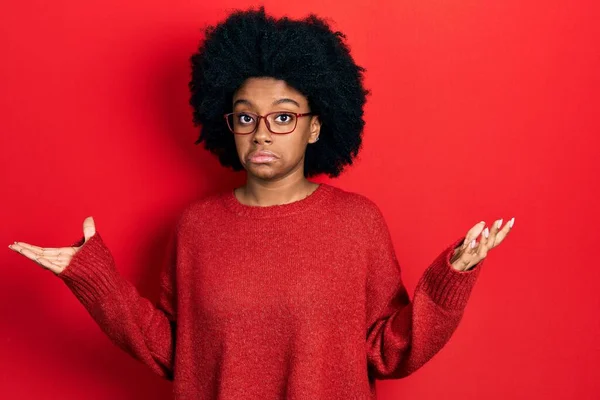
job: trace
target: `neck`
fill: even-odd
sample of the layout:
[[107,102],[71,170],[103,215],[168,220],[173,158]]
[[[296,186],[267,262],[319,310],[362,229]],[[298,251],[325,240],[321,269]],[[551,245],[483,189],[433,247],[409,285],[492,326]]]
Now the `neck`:
[[252,206],[268,206],[285,204],[300,200],[311,194],[318,186],[318,184],[311,182],[303,176],[297,179],[278,181],[274,182],[260,181],[252,179],[247,179],[246,184],[234,190],[235,195],[240,203]]

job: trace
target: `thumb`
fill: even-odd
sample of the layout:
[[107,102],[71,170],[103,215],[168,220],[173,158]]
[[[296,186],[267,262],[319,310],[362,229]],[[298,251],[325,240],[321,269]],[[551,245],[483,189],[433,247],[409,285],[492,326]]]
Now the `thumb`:
[[94,221],[92,216],[89,216],[84,220],[83,225],[83,230],[86,243],[88,239],[93,236],[96,232]]

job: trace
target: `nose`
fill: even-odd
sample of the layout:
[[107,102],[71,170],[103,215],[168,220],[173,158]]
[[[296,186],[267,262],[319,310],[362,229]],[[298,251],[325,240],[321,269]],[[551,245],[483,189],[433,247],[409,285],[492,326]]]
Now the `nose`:
[[258,123],[258,125],[255,133],[254,134],[253,140],[258,143],[259,142],[270,142],[271,140],[271,133],[268,128],[267,126],[267,122],[266,118],[259,118]]

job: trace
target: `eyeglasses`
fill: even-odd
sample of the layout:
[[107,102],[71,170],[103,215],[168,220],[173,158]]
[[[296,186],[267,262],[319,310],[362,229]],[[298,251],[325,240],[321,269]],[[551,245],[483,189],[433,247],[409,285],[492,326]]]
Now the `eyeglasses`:
[[297,125],[298,118],[314,114],[310,113],[297,113],[286,111],[275,111],[262,116],[251,112],[237,112],[229,113],[224,115],[229,129],[232,133],[244,135],[256,132],[261,118],[265,118],[265,124],[270,132],[276,134],[288,134],[294,131]]

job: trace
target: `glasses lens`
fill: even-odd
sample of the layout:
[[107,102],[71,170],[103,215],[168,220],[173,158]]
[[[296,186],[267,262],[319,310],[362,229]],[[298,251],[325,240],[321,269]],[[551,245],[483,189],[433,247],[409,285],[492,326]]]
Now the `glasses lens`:
[[239,112],[228,115],[228,122],[229,126],[233,131],[235,133],[242,134],[246,134],[250,133],[255,129],[257,118],[255,114],[244,112]]
[[271,131],[282,134],[289,133],[293,131],[296,126],[297,118],[295,114],[288,113],[284,112],[278,112],[269,114],[268,119]]

